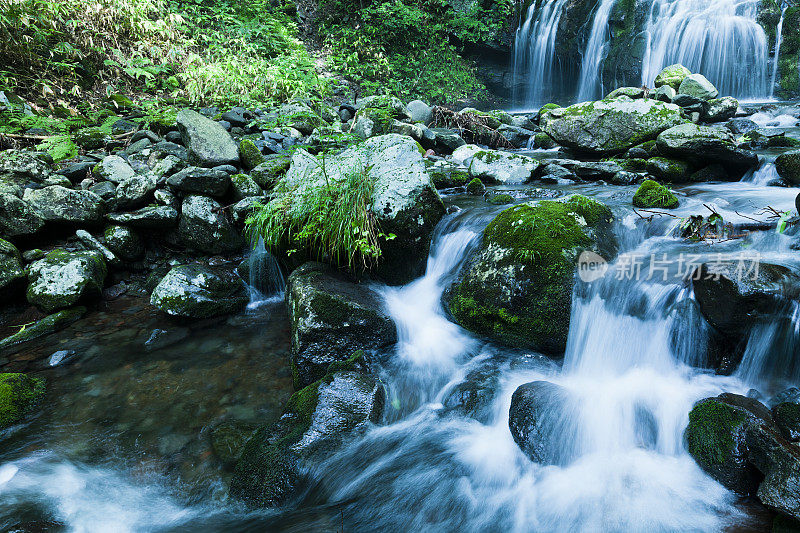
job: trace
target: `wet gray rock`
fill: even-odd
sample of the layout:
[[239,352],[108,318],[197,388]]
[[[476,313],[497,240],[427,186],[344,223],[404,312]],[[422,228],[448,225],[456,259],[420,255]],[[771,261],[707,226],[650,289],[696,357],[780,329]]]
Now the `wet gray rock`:
[[119,209],[129,209],[139,207],[148,202],[156,188],[157,184],[157,177],[153,174],[150,173],[142,175],[137,175],[124,180],[117,186],[115,191],[116,207]]
[[189,158],[192,163],[205,167],[211,167],[224,164],[239,164],[239,151],[238,146],[231,136],[222,126],[198,113],[185,108],[177,114],[177,124],[182,137],[183,143],[189,150]]
[[250,175],[253,180],[263,189],[268,191],[272,189],[277,181],[283,177],[290,167],[291,161],[291,157],[284,155],[267,155],[263,163],[251,170]]
[[304,480],[303,466],[306,461],[318,462],[331,454],[348,438],[362,431],[380,419],[385,403],[385,393],[381,384],[373,377],[356,369],[358,354],[350,362],[337,368],[333,366],[323,378],[295,393],[289,400],[285,413],[275,425],[259,429],[246,445],[236,466],[230,489],[232,495],[255,507],[283,505],[294,496]]
[[519,386],[513,393],[509,413],[509,428],[514,440],[526,456],[534,462],[547,465],[554,464],[567,464],[574,454],[570,445],[572,441],[569,434],[570,422],[570,396],[564,387],[545,381],[536,381]]
[[739,105],[738,100],[729,96],[725,97],[709,100],[704,103],[702,117],[706,122],[720,122],[728,120],[735,116]]
[[170,206],[148,206],[132,212],[126,213],[113,213],[108,215],[107,218],[112,223],[139,228],[146,229],[165,230],[175,226],[178,222],[179,214],[177,210]]
[[0,192],[0,234],[9,237],[21,237],[33,235],[38,232],[44,227],[45,221],[29,204],[13,195]]
[[699,166],[718,163],[724,166],[734,179],[738,179],[749,170],[758,166],[758,157],[755,153],[738,147],[732,134],[725,129],[700,126],[693,124],[683,124],[669,129],[659,134],[657,140],[657,147],[662,154],[684,160]]
[[715,86],[706,78],[701,74],[691,74],[683,79],[678,89],[678,93],[690,95],[704,101],[715,99],[719,93]]
[[190,249],[213,254],[220,253],[230,253],[241,249],[244,244],[243,239],[230,222],[221,206],[217,201],[204,196],[190,195],[183,200],[180,219],[177,231],[177,237],[183,245]]
[[116,255],[125,261],[131,262],[140,259],[144,254],[145,249],[142,240],[136,232],[128,227],[116,225],[111,225],[106,228],[103,235],[105,245]]
[[742,135],[758,129],[759,128],[758,124],[747,118],[733,118],[726,123],[724,126],[734,134],[738,135]]
[[30,189],[26,190],[23,200],[30,205],[34,212],[48,223],[62,223],[75,225],[96,223],[102,220],[106,210],[103,200],[97,195],[90,191],[69,189],[61,186],[51,186],[36,190]]
[[157,178],[168,177],[184,168],[185,164],[184,161],[173,155],[167,155],[167,156],[157,162],[157,163],[153,168],[153,173]]
[[540,166],[539,162],[531,157],[494,150],[482,150],[475,153],[469,160],[468,167],[470,176],[480,178],[482,182],[505,184],[522,184],[528,182]]
[[433,108],[421,100],[413,100],[406,106],[413,122],[420,122],[427,125],[431,122],[433,114]]
[[154,289],[151,295],[151,304],[168,315],[180,317],[198,319],[228,314],[244,309],[249,301],[245,287],[236,274],[230,270],[198,264],[192,264],[173,267]]
[[238,201],[248,197],[260,197],[264,195],[263,191],[253,179],[248,174],[234,174],[230,179],[234,199]]
[[13,181],[22,183],[27,182],[34,182],[41,183],[51,176],[52,171],[51,169],[52,159],[47,154],[22,150],[7,150],[0,153],[0,178],[5,178]]
[[[116,186],[113,182],[107,181],[102,182],[89,185],[88,190],[98,195],[109,205],[113,206],[116,199]],[[82,181],[82,189],[84,185]]]
[[170,176],[167,180],[167,184],[174,189],[187,194],[196,194],[207,195],[217,197],[224,195],[230,186],[230,177],[225,171],[195,167],[189,167]]
[[760,262],[756,273],[753,261],[744,261],[741,271],[739,261],[728,261],[701,265],[691,276],[691,284],[699,309],[708,322],[734,344],[742,340],[756,322],[760,320],[770,320],[780,306],[787,289],[797,283],[797,277],[786,267]]
[[66,167],[59,170],[58,174],[65,176],[72,183],[78,183],[90,175],[94,166],[96,165],[96,161],[81,161],[69,165]]
[[98,253],[108,265],[118,265],[120,261],[118,257],[102,243],[88,232],[84,230],[76,230],[76,236],[87,249]]
[[451,153],[458,148],[466,144],[462,137],[456,132],[450,129],[444,128],[430,128],[429,131],[433,133],[435,138],[434,143],[438,151],[444,153]]
[[106,157],[99,163],[95,169],[95,173],[101,178],[112,182],[118,184],[127,179],[134,177],[135,173],[133,169],[126,160],[119,156],[115,155],[111,155]]
[[329,267],[320,263],[307,263],[294,271],[288,278],[286,295],[290,321],[292,345],[291,349],[293,374],[298,388],[309,384],[322,377],[330,364],[348,359],[356,350],[370,350],[392,345],[397,339],[395,324],[385,313],[381,301],[370,288],[347,280]]
[[800,403],[792,402],[783,402],[776,405],[772,410],[773,417],[784,438],[792,442],[800,441]]
[[80,302],[91,300],[100,297],[107,272],[106,264],[101,255],[95,251],[79,252],[68,252],[58,249],[47,254],[43,259],[36,261],[30,265],[29,279],[30,283],[27,292],[27,298],[29,302],[47,312],[68,308]]

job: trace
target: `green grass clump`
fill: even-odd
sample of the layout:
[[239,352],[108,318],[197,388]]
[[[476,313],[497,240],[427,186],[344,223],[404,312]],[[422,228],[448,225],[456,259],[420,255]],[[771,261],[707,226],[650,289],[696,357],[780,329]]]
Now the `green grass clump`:
[[268,249],[277,254],[290,256],[294,254],[351,269],[372,267],[381,255],[380,240],[395,238],[381,233],[372,209],[372,201],[375,182],[369,170],[358,157],[350,158],[337,173],[338,179],[330,179],[324,156],[317,159],[308,172],[319,172],[319,183],[309,185],[305,179],[298,185],[279,184],[271,201],[264,205],[257,204],[254,211],[246,220],[247,232],[254,238],[259,235]]
[[678,207],[679,202],[675,195],[664,186],[652,180],[645,180],[638,189],[633,198],[633,206],[640,208],[663,208],[672,209]]

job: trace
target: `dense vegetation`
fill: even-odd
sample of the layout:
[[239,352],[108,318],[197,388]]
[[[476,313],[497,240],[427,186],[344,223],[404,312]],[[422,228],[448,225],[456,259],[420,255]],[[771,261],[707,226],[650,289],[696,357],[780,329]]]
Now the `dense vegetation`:
[[297,4],[289,0],[239,2],[235,0],[93,0],[85,3],[68,0],[6,0],[0,15],[0,90],[11,91],[27,99],[67,106],[118,93],[186,99],[192,104],[261,105],[301,98],[323,98],[330,89],[331,73],[358,83],[360,95],[380,93],[422,97],[438,102],[486,94],[471,65],[459,56],[460,47],[493,39],[506,28],[514,5],[510,0],[484,0],[456,10],[443,0],[431,0],[421,3],[397,0],[324,0],[310,9],[318,11],[306,34],[320,37],[307,42],[321,43],[323,49],[310,53],[307,44],[298,38]]

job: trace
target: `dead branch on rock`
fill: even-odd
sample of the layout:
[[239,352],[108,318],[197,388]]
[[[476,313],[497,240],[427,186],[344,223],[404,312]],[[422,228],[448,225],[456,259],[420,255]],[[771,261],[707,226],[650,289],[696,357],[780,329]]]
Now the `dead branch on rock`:
[[495,148],[514,148],[510,141],[503,136],[497,129],[491,128],[488,124],[489,120],[488,116],[472,113],[457,113],[449,109],[437,105],[433,110],[433,126],[456,130],[465,141],[472,144],[479,144]]

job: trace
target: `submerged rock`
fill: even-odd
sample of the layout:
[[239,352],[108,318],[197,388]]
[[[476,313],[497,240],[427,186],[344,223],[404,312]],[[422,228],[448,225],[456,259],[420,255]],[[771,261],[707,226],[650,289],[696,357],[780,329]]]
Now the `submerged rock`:
[[319,263],[307,263],[291,273],[288,279],[286,295],[291,329],[292,350],[292,369],[296,387],[305,386],[320,378],[332,363],[345,360],[358,350],[370,350],[392,345],[397,339],[395,323],[384,313],[382,302],[370,288],[347,280],[330,267]]
[[574,196],[564,202],[554,201],[520,204],[503,211],[485,229],[481,246],[471,254],[457,280],[448,293],[448,307],[457,323],[469,330],[512,346],[528,348],[553,354],[563,352],[569,327],[571,302],[578,255],[585,250],[592,250],[611,260],[616,248],[610,229],[611,211],[603,204],[582,196]]
[[544,131],[559,144],[577,150],[600,155],[619,153],[648,140],[655,139],[661,132],[684,122],[681,110],[678,106],[650,99],[633,99],[623,96],[615,99],[581,103],[565,108],[552,109],[543,115]]
[[45,395],[45,383],[44,379],[20,373],[0,373],[0,430],[4,429],[21,421],[35,410]]
[[197,264],[174,266],[154,289],[150,300],[152,305],[167,314],[174,316],[197,319],[229,314],[243,309],[249,301],[245,287],[237,275],[230,270]]
[[230,488],[231,494],[256,507],[283,505],[301,488],[303,480],[303,466],[309,462],[318,462],[330,454],[349,436],[378,421],[383,411],[385,399],[384,389],[376,379],[355,369],[361,354],[356,354],[346,363],[332,366],[323,378],[294,393],[288,402],[285,413],[274,426],[261,428],[247,443],[236,466]]
[[67,252],[56,248],[43,258],[31,264],[29,276],[30,283],[27,290],[27,298],[29,302],[47,312],[70,307],[78,303],[100,297],[107,272],[107,267],[101,255],[95,251],[79,252]]
[[49,315],[41,319],[12,335],[0,340],[0,349],[9,348],[23,343],[49,334],[64,328],[81,318],[86,311],[86,307],[76,307]]
[[239,160],[239,147],[228,132],[218,123],[194,111],[185,108],[177,114],[177,124],[181,134],[184,145],[189,149],[189,157],[191,162],[200,166],[207,167],[229,164],[237,164]]

